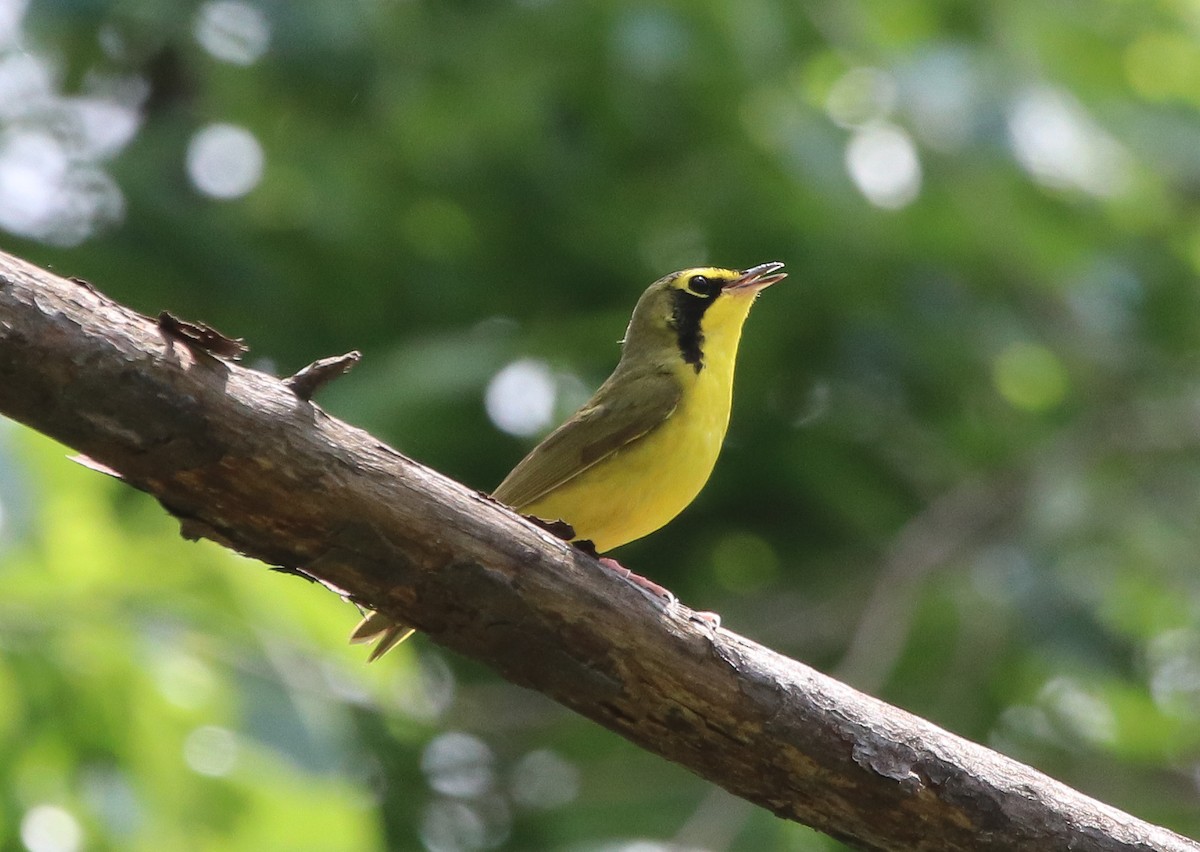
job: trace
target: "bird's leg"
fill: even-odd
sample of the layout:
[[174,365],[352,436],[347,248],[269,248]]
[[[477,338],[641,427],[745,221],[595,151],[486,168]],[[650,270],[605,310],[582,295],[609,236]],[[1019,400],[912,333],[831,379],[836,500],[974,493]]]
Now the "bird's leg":
[[572,542],[577,548],[596,559],[602,566],[628,582],[662,608],[667,609],[674,606],[677,602],[675,595],[660,585],[627,569],[614,559],[600,556],[597,552],[594,543],[587,539],[577,539]]
[[628,582],[656,603],[666,609],[675,605],[677,600],[673,593],[662,586],[647,578],[632,572],[610,557],[598,557],[599,563],[604,567]]

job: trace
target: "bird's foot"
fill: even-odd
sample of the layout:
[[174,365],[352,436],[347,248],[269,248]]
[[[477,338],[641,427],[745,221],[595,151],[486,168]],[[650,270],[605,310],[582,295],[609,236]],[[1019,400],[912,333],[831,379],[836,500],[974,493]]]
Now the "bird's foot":
[[719,629],[721,625],[721,616],[717,613],[709,611],[693,611],[690,616],[691,620],[703,625],[713,632]]
[[599,557],[600,564],[631,584],[663,609],[668,609],[674,606],[677,602],[675,595],[664,587],[647,578],[632,572],[610,557]]

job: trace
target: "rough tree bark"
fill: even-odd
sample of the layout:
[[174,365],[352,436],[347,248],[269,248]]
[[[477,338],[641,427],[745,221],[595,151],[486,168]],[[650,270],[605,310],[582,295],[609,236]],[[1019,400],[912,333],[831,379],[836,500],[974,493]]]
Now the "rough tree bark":
[[870,697],[735,634],[692,620],[684,607],[667,616],[583,554],[486,498],[406,458],[362,431],[329,416],[277,379],[213,355],[234,351],[200,327],[144,317],[116,304],[82,282],[68,281],[0,253],[0,412],[70,445],[152,496],[181,521],[185,537],[206,537],[270,564],[309,576],[363,604],[414,624],[434,642],[488,664],[509,680],[538,691],[743,798],[868,850],[1200,850],[1200,844],[1101,804],[1029,768]]

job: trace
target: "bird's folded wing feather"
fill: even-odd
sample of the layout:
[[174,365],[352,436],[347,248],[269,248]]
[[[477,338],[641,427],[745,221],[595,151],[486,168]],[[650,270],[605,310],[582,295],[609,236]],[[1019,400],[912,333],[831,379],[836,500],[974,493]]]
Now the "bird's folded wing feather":
[[671,415],[679,403],[681,391],[678,381],[671,373],[655,372],[636,377],[625,375],[619,383],[620,393],[613,392],[616,382],[606,382],[586,405],[545,439],[518,464],[492,494],[495,499],[517,509],[527,506],[644,435]]

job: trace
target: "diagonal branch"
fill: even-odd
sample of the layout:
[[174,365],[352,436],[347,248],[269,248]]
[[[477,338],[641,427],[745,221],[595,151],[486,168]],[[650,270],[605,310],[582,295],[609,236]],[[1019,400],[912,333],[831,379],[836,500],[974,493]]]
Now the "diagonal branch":
[[664,616],[637,592],[597,568],[595,561],[488,499],[420,465],[299,397],[280,380],[220,359],[205,343],[117,305],[93,289],[0,254],[0,411],[73,447],[154,497],[181,521],[185,536],[205,536],[248,555],[314,579],[421,629],[436,642],[487,664],[515,683],[531,687],[747,800],[869,850],[1200,850],[1200,845],[1097,802],[1031,769],[861,693],[735,634],[690,620],[686,608]]

